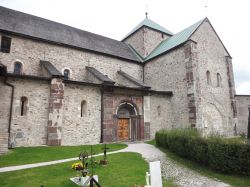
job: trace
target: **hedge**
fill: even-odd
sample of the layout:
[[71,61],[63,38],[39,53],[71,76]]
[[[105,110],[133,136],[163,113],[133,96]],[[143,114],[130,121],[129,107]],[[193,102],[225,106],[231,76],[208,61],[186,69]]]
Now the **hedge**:
[[245,175],[250,176],[250,144],[245,144],[231,141],[227,141],[221,137],[214,137],[204,138],[200,136],[196,129],[173,129],[171,130],[162,130],[157,132],[155,137],[157,146],[165,148],[175,153],[180,156],[191,160],[208,167],[216,171],[227,174],[232,174]]

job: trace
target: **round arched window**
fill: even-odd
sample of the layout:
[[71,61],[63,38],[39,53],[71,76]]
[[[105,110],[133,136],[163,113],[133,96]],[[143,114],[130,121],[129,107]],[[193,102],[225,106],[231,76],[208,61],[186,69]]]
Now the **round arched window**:
[[14,67],[14,74],[20,74],[18,75],[22,74],[22,63],[20,62],[15,62]]
[[64,73],[64,78],[65,80],[69,80],[70,76],[70,70],[69,69],[65,69],[63,73]]

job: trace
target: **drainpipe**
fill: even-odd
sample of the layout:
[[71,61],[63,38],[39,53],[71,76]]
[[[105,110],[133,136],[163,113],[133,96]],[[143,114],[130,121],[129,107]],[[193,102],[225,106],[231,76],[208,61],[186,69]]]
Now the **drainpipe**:
[[248,108],[249,112],[248,123],[248,130],[247,139],[250,140],[250,105]]
[[11,144],[11,139],[10,141],[11,137],[10,135],[11,133],[11,129],[12,113],[13,103],[14,93],[14,89],[15,89],[14,85],[11,84],[7,82],[7,75],[5,75],[4,84],[10,87],[11,87],[12,91],[11,92],[11,97],[10,106],[9,117],[8,132],[9,136],[8,134],[8,148],[13,148],[13,146]]
[[144,76],[145,72],[144,67],[145,69],[145,64],[143,64],[142,67],[142,79],[144,84]]
[[103,104],[103,95],[104,91],[102,86],[101,88],[101,132],[100,143],[103,143],[103,107],[104,109]]

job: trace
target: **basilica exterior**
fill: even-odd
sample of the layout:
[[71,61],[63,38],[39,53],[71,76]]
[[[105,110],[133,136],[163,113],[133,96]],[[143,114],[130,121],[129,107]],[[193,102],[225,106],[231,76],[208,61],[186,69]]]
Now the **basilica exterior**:
[[235,90],[232,63],[232,58],[208,19],[205,18],[177,33],[172,32],[147,18],[140,23],[120,41],[115,40],[38,17],[13,10],[0,6],[0,40],[1,44],[0,61],[0,147],[3,153],[9,147],[23,146],[96,144],[102,142],[139,141],[154,138],[155,132],[163,128],[181,128],[188,127],[197,128],[202,134],[207,135],[212,133],[228,136],[233,135],[237,126],[237,109],[235,99]]

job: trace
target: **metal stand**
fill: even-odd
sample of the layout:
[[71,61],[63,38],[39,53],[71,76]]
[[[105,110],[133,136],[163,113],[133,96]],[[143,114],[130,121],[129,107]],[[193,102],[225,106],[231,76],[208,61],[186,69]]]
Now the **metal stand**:
[[104,145],[104,149],[103,147],[104,153],[104,160],[107,160],[107,154],[106,154],[108,149],[110,149],[106,147],[108,146],[105,144]]
[[94,165],[93,160],[92,154],[93,156],[92,148],[92,144],[91,146],[91,175],[89,179],[91,180],[89,180],[90,182],[90,187],[94,187],[94,183],[95,184],[99,187],[101,187],[99,183],[94,179],[93,174],[93,163]]
[[95,184],[99,187],[101,187],[99,183],[94,179],[93,175],[91,175],[85,182],[83,185],[83,187],[86,187],[90,181],[90,187],[94,187],[94,183]]

